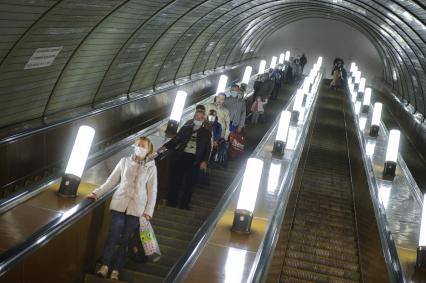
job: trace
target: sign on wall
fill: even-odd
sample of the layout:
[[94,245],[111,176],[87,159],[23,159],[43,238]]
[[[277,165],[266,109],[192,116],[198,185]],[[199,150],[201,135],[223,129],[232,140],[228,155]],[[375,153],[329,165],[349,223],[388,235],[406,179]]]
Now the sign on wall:
[[62,50],[63,46],[58,47],[40,48],[36,49],[36,50],[28,61],[24,68],[25,69],[30,69],[46,67],[51,65],[61,50]]

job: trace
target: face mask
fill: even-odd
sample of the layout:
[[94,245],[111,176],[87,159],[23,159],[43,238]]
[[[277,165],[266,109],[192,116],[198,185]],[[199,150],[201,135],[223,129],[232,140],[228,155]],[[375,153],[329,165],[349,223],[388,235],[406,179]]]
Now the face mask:
[[203,122],[202,121],[194,120],[194,124],[195,128],[200,128],[202,126]]
[[147,153],[147,149],[143,147],[135,146],[135,155],[142,158],[145,157]]
[[243,94],[239,93],[238,95],[238,99],[242,99],[243,98]]
[[227,97],[230,97],[231,94],[229,93],[225,93],[226,98]]
[[216,104],[218,106],[222,106],[223,104],[223,102],[221,101],[217,101]]
[[214,122],[216,117],[214,115],[210,115],[209,114],[208,119],[210,122]]
[[237,92],[233,91],[232,90],[230,94],[232,98],[233,96],[234,98],[237,97],[238,93],[237,95]]

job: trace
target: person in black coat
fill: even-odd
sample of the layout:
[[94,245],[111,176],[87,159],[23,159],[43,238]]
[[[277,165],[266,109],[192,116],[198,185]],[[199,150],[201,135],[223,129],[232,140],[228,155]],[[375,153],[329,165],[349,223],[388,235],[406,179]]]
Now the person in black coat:
[[[205,112],[201,110],[197,110],[193,119],[183,125],[176,135],[169,141],[163,145],[164,148],[175,151],[174,169],[173,176],[173,181],[168,193],[168,204],[171,206],[189,210],[189,204],[191,199],[193,187],[197,182],[201,172],[207,170],[207,164],[209,160],[211,152],[211,142],[212,134],[211,130],[207,129],[204,124],[205,118]],[[179,202],[179,194],[182,190],[182,196]]]
[[304,66],[305,66],[307,62],[307,58],[304,52],[300,58],[300,62],[302,74],[303,74]]

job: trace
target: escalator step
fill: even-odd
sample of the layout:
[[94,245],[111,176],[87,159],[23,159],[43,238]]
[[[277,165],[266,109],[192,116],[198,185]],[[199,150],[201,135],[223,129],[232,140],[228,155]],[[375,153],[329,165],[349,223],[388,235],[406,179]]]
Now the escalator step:
[[156,283],[160,283],[163,281],[162,277],[149,274],[146,273],[136,272],[132,270],[127,269],[123,269],[121,273],[120,274],[120,279],[126,282],[127,283],[139,283],[143,282]]
[[290,258],[303,260],[309,262],[316,264],[326,265],[345,270],[349,271],[356,272],[359,270],[357,262],[356,264],[340,260],[335,260],[331,258],[326,258],[313,255],[310,253],[306,253],[302,251],[290,250],[288,252],[288,257]]
[[285,261],[285,267],[291,267],[299,269],[307,270],[312,272],[319,273],[332,276],[344,278],[346,279],[358,281],[360,277],[359,273],[355,271],[348,271],[343,269],[325,265],[314,263],[309,262],[299,259],[295,259],[287,257]]
[[295,279],[301,280],[305,280],[309,282],[340,283],[349,283],[360,282],[356,280],[351,280],[323,274],[306,270],[301,270],[291,267],[285,266],[283,270],[283,275],[280,282],[295,282]]

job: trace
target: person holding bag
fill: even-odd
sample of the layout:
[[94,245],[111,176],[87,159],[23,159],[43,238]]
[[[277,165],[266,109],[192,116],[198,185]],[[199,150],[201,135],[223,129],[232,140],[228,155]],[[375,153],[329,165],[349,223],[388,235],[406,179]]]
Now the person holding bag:
[[[153,214],[157,195],[157,172],[155,161],[151,159],[154,152],[153,143],[146,137],[142,137],[137,139],[134,145],[134,153],[130,156],[121,159],[105,183],[91,193],[88,197],[96,200],[106,193],[110,191],[117,185],[119,185],[113,196],[110,204],[111,216],[111,222],[107,240],[101,260],[102,265],[96,273],[105,279],[111,269],[110,279],[115,280],[119,280],[119,271],[124,265],[126,257],[127,249],[131,236],[139,226],[141,216],[146,220],[150,220]],[[115,251],[115,246],[119,244],[117,251]]]

